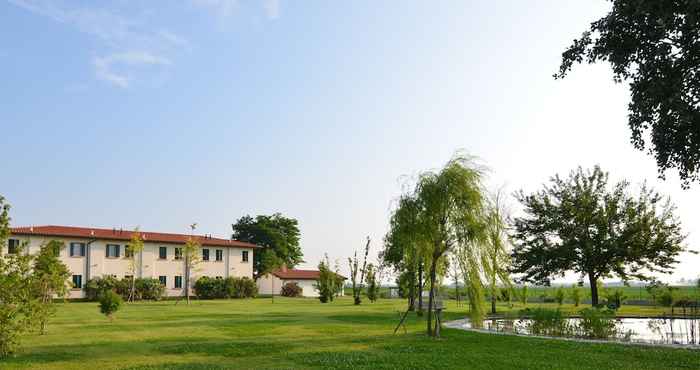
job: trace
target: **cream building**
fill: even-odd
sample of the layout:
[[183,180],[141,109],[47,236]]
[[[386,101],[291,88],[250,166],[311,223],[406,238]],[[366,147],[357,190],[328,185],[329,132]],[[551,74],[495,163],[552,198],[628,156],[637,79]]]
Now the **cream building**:
[[[282,287],[288,283],[296,283],[302,290],[302,297],[319,297],[319,292],[316,288],[316,282],[320,275],[319,270],[309,270],[289,269],[283,266],[283,268],[262,276],[257,279],[258,293],[266,295],[280,295]],[[344,281],[346,278],[341,276]],[[342,291],[339,295],[343,295]]]
[[199,253],[200,261],[191,273],[190,286],[192,286],[198,277],[204,276],[225,278],[230,276],[253,278],[253,250],[259,247],[253,244],[233,240],[216,238],[209,236],[160,233],[138,231],[144,243],[143,251],[134,256],[136,271],[132,273],[129,254],[128,244],[134,232],[125,230],[57,226],[13,227],[7,243],[1,253],[15,253],[22,244],[28,246],[26,253],[34,254],[38,252],[42,244],[52,240],[64,242],[66,247],[60,252],[60,258],[71,271],[73,287],[68,298],[84,298],[83,287],[89,279],[111,275],[119,279],[133,275],[137,278],[158,278],[166,287],[166,295],[171,296],[184,296],[183,290],[185,265],[182,256],[182,248],[190,237],[201,245]]

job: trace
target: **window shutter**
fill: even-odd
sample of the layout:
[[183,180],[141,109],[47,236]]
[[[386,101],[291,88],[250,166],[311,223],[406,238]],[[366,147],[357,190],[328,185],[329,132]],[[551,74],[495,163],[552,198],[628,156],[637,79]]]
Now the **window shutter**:
[[120,247],[118,244],[116,247],[116,256],[117,258],[120,257]]
[[106,257],[109,257],[109,253],[110,245],[106,245]]
[[86,252],[85,250],[86,248],[85,244],[81,244],[80,250],[80,254],[81,256],[85,256]]
[[70,245],[69,252],[69,254],[72,258],[74,255],[74,245],[72,242]]

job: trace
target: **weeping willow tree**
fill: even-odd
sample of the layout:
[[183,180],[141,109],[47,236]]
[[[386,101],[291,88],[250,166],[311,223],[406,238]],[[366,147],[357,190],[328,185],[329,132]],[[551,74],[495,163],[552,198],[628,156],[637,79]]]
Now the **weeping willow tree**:
[[482,281],[482,275],[483,269],[481,264],[483,252],[484,243],[460,243],[454,251],[454,255],[461,271],[469,304],[469,315],[472,326],[476,328],[481,327],[484,318],[486,314],[484,292],[484,285]]
[[[484,239],[485,232],[484,217],[485,198],[482,184],[483,170],[468,156],[455,156],[439,172],[429,171],[420,175],[414,195],[419,207],[417,234],[425,241],[429,270],[429,299],[427,317],[427,333],[431,336],[439,337],[439,323],[433,324],[433,310],[438,279],[438,268],[440,263],[459,246],[470,245]],[[472,284],[471,277],[467,283]],[[468,292],[474,288],[467,287]]]
[[503,203],[503,197],[502,192],[500,189],[491,199],[485,219],[486,223],[486,236],[482,250],[482,263],[485,277],[487,281],[490,295],[491,307],[491,313],[496,314],[496,302],[499,292],[499,284],[509,289],[512,289],[512,283],[509,274],[510,257],[509,238],[507,232],[507,211]]
[[380,254],[380,259],[383,265],[391,267],[408,281],[408,290],[407,295],[409,312],[417,307],[419,315],[421,314],[422,300],[422,293],[424,285],[425,243],[418,231],[419,204],[412,194],[407,194],[400,197],[390,220],[390,228],[384,239],[384,247]]

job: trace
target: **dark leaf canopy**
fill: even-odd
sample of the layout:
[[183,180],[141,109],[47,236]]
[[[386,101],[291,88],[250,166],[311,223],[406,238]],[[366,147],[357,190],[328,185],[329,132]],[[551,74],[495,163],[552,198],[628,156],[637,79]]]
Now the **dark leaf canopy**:
[[650,272],[669,272],[677,260],[677,256],[686,249],[683,245],[684,236],[679,222],[674,215],[674,207],[667,198],[643,185],[638,195],[631,195],[627,181],[608,187],[608,174],[596,166],[593,170],[585,171],[581,168],[571,173],[568,178],[555,177],[541,190],[532,194],[526,194],[522,191],[515,195],[524,207],[525,216],[515,219],[514,272],[522,274],[523,280],[548,284],[552,276],[560,276],[569,270],[595,279],[617,276],[624,280],[632,278],[647,279]]
[[631,141],[637,149],[649,151],[656,159],[661,177],[669,168],[677,170],[686,187],[692,182],[700,180],[700,0],[612,0],[612,10],[604,17],[592,23],[589,29],[564,52],[561,67],[555,78],[563,78],[571,69],[574,63],[606,61],[611,64],[616,81],[630,81],[631,101],[629,105],[629,124],[631,131]]
[[253,243],[264,248],[255,252],[253,262],[256,275],[268,272],[283,265],[292,268],[303,261],[303,254],[299,245],[300,233],[297,219],[285,217],[278,213],[269,216],[265,215],[259,215],[254,218],[248,215],[241,218],[232,226],[233,230],[232,239]]

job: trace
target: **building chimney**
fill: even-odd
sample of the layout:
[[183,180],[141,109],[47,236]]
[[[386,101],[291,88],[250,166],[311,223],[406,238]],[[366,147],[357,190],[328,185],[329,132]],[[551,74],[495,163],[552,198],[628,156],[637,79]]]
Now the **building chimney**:
[[288,270],[288,269],[286,265],[282,265],[280,269],[282,273],[283,272],[287,272]]

